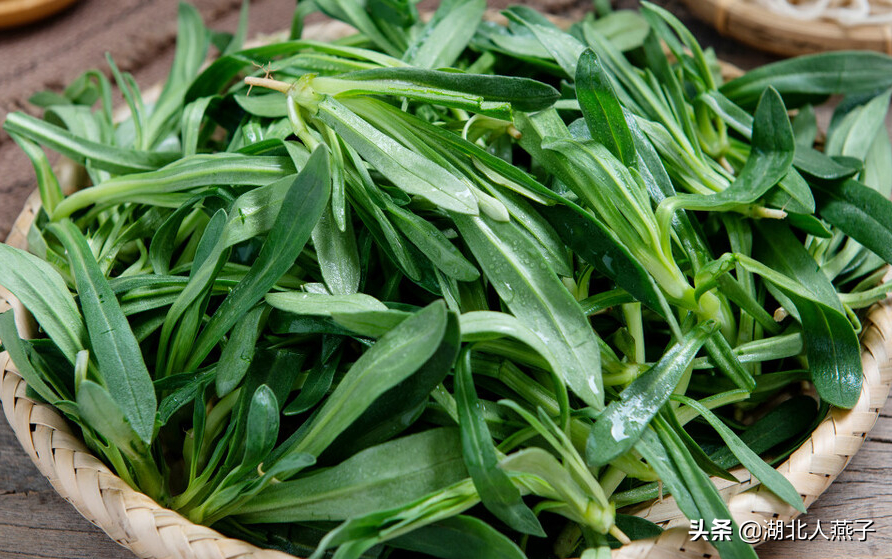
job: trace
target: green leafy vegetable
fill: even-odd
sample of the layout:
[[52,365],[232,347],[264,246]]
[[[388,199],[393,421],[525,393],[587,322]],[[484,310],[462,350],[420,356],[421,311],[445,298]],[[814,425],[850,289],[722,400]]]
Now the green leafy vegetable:
[[[32,163],[42,206],[12,246],[0,245],[0,284],[15,310],[0,315],[0,340],[33,399],[54,406],[80,430],[84,443],[124,481],[185,517],[236,538],[308,558],[365,559],[416,554],[440,558],[609,557],[611,549],[661,532],[623,507],[645,510],[666,491],[691,520],[730,522],[730,539],[712,541],[724,558],[753,559],[711,477],[731,479],[728,468],[741,466],[790,506],[804,510],[796,485],[772,468],[803,443],[832,406],[852,408],[862,395],[861,334],[866,307],[887,297],[886,266],[892,263],[892,144],[884,124],[892,88],[892,58],[878,53],[833,52],[776,62],[723,84],[714,56],[670,11],[645,2],[639,11],[612,10],[606,0],[566,30],[529,6],[509,7],[502,22],[485,20],[483,0],[443,0],[433,14],[421,13],[414,0],[315,0],[298,2],[288,38],[247,49],[248,1],[233,33],[208,30],[194,7],[179,7],[176,55],[164,86],[144,89],[107,59],[130,114],[115,120],[111,82],[99,70],[85,72],[63,91],[39,92],[32,99],[44,117],[12,112],[3,125]],[[349,25],[355,33],[329,42],[309,39],[303,23],[316,10]],[[74,161],[77,185],[51,167],[47,149]],[[831,125],[823,131],[819,104],[837,94]]]

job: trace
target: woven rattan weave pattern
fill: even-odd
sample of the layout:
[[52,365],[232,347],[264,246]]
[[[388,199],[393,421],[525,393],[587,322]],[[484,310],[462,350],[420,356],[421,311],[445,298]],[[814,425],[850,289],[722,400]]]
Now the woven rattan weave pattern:
[[839,50],[871,50],[892,54],[892,24],[861,25],[846,27],[835,22],[822,20],[802,21],[778,14],[751,0],[682,0],[688,9],[698,18],[714,26],[720,34],[728,36],[755,48],[784,56],[793,56],[811,53]]

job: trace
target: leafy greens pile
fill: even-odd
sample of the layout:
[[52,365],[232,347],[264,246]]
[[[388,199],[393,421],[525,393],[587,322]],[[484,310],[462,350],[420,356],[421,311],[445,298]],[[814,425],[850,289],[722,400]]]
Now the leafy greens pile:
[[[883,121],[890,102],[892,58],[871,53],[835,53],[778,62],[723,84],[717,62],[669,12],[645,3],[640,13],[600,10],[564,31],[529,7],[510,7],[506,25],[483,21],[484,0],[445,0],[429,21],[407,0],[318,0],[299,4],[288,39],[245,50],[246,8],[236,35],[208,31],[193,7],[180,6],[178,49],[168,81],[155,101],[143,98],[133,78],[108,62],[131,113],[126,121],[114,123],[110,82],[98,71],[87,72],[61,94],[46,92],[34,96],[45,118],[11,113],[3,126],[34,163],[42,204],[24,251],[0,244],[0,281],[30,310],[46,337],[20,340],[12,310],[0,316],[0,338],[35,398],[50,403],[81,427],[85,441],[128,483],[189,518],[260,545],[318,557],[604,557],[612,546],[660,533],[659,526],[615,510],[670,494],[686,516],[707,521],[732,518],[709,476],[735,479],[727,470],[742,464],[789,506],[804,510],[798,491],[771,466],[794,450],[831,406],[852,407],[861,391],[858,309],[885,298],[884,265],[892,260],[892,149]],[[327,43],[301,38],[303,17],[315,9],[353,25],[360,33]],[[86,188],[64,196],[43,149],[58,151],[81,165]],[[825,137],[819,138],[813,105],[844,93]],[[729,541],[714,541],[725,559],[756,556],[735,532]],[[820,401],[801,393],[803,381],[812,381]],[[211,44],[221,53],[202,68]]]

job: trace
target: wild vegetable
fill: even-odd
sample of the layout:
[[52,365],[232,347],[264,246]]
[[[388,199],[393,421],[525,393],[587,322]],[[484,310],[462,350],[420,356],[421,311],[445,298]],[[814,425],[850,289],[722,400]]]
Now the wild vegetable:
[[[247,9],[234,36],[208,31],[192,6],[181,5],[176,60],[159,99],[144,98],[131,76],[110,67],[131,113],[122,123],[113,120],[110,82],[98,71],[87,72],[64,92],[35,95],[44,118],[11,113],[3,126],[33,162],[43,206],[29,233],[28,252],[0,244],[0,282],[22,302],[42,328],[38,339],[20,339],[12,311],[0,316],[0,337],[34,398],[55,406],[80,428],[86,443],[128,483],[191,519],[263,546],[311,557],[592,557],[661,529],[616,510],[670,494],[692,520],[732,518],[711,480],[740,463],[780,499],[803,511],[797,490],[771,467],[803,441],[830,406],[852,407],[861,393],[860,312],[892,290],[880,280],[892,255],[892,150],[882,121],[888,107],[892,59],[878,54],[838,53],[778,62],[725,83],[716,61],[671,14],[646,2],[639,12],[597,10],[565,31],[529,7],[508,8],[506,26],[484,20],[481,0],[447,0],[425,21],[411,2],[317,0],[299,4],[289,37],[244,49]],[[303,18],[314,9],[353,25],[359,33],[327,43],[302,39]],[[64,196],[46,151],[56,150],[83,168],[85,184]],[[845,93],[820,146],[813,104]],[[730,541],[714,541],[724,558],[756,557],[735,532]],[[813,383],[820,402],[798,393],[804,380]],[[212,44],[220,55],[202,66]]]

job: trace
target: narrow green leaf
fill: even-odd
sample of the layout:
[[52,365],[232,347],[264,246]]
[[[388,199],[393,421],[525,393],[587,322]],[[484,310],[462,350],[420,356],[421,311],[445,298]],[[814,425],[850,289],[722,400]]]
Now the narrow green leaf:
[[[677,436],[658,415],[654,421],[660,442],[679,475],[683,485],[696,505],[697,511],[682,509],[689,519],[703,519],[706,526],[712,526],[715,519],[731,520],[731,532],[729,540],[711,540],[724,559],[757,559],[754,547],[742,540],[739,530],[725,502],[712,482],[698,467]],[[675,484],[663,479],[673,495],[677,495],[676,490],[683,490]]]
[[800,495],[787,478],[766,463],[755,453],[729,428],[711,411],[697,401],[682,395],[676,395],[672,398],[693,408],[716,430],[730,450],[747,469],[765,486],[779,497],[802,513],[805,513],[805,507]]
[[783,96],[818,96],[847,93],[873,92],[890,87],[892,83],[892,58],[885,54],[853,51],[839,51],[802,56],[769,64],[753,70],[721,86],[720,91],[731,100],[744,107],[754,106],[765,88],[772,86]]
[[539,212],[549,221],[567,246],[582,259],[613,281],[636,299],[661,315],[664,313],[657,287],[654,281],[642,266],[610,229],[591,216],[587,216],[566,206],[557,205],[550,207],[539,208]]
[[61,399],[59,394],[45,382],[40,374],[31,363],[26,342],[19,337],[15,321],[14,311],[10,309],[0,315],[0,341],[2,341],[4,351],[8,352],[18,373],[35,392],[48,403],[55,404]]
[[65,220],[59,223],[51,225],[49,230],[59,238],[67,252],[89,335],[92,354],[96,356],[100,375],[110,394],[142,441],[149,445],[153,438],[157,401],[151,379],[138,344],[116,298],[93,256],[86,239],[72,222]]
[[500,467],[508,471],[526,474],[542,480],[530,487],[537,495],[565,504],[560,513],[578,523],[606,531],[613,522],[614,510],[604,508],[587,489],[580,486],[580,480],[551,453],[543,448],[537,446],[533,446],[513,453],[501,460]]
[[322,91],[341,96],[362,93],[374,93],[398,95],[445,105],[453,103],[485,114],[491,109],[504,116],[510,116],[510,112],[506,114],[499,108],[499,104],[507,104],[519,111],[535,111],[550,107],[560,96],[559,92],[549,85],[529,78],[456,72],[407,67],[397,68],[378,68],[353,72],[341,75],[335,80],[322,82],[331,85],[340,91]]
[[828,134],[824,151],[828,156],[842,155],[864,160],[873,141],[879,131],[885,129],[885,119],[889,109],[890,97],[892,97],[892,89],[888,89],[864,104],[848,112],[841,120]]
[[465,478],[467,474],[462,458],[458,430],[450,428],[436,428],[393,440],[364,450],[331,468],[290,481],[271,485],[241,507],[237,512],[239,520],[248,523],[319,521],[343,520],[403,505]]
[[878,131],[869,148],[864,161],[864,168],[859,178],[865,184],[876,190],[888,198],[892,193],[892,141],[885,127],[881,127]]
[[337,324],[358,335],[373,338],[379,338],[397,326],[410,316],[409,312],[392,309],[385,310],[355,310],[332,313],[332,320]]
[[687,73],[689,66],[687,62],[691,62],[696,70],[690,73],[702,83],[702,87],[709,89],[715,89],[713,72],[701,47],[691,31],[671,12],[661,6],[648,2],[642,2],[641,13],[644,18],[651,26],[659,37],[667,44],[674,55]]
[[717,325],[711,321],[700,324],[669,349],[657,363],[629,384],[620,394],[620,399],[613,402],[598,417],[588,437],[586,447],[586,462],[591,466],[601,466],[615,459],[633,447],[661,407],[665,403],[695,356],[707,339],[716,332]]
[[272,92],[274,93],[247,95],[236,95],[233,97],[239,106],[247,112],[252,115],[269,118],[279,118],[286,117],[288,113],[285,103],[285,96],[280,92]]
[[298,452],[307,452],[315,456],[321,454],[338,435],[351,424],[382,394],[412,374],[428,360],[438,348],[445,332],[448,317],[443,302],[436,302],[415,313],[386,334],[357,360],[334,391],[327,399],[311,423],[292,449]]
[[[745,110],[718,91],[707,91],[700,94],[695,100],[695,105],[704,104],[723,121],[730,127],[748,140],[752,137],[753,116]],[[810,144],[806,147],[810,147],[814,144]]]
[[256,345],[261,333],[264,314],[264,306],[258,306],[252,309],[239,320],[233,328],[227,344],[223,348],[216,370],[215,384],[217,396],[221,399],[238,387],[247,372],[253,358]]
[[123,97],[130,111],[130,116],[129,120],[132,124],[135,137],[132,143],[136,149],[147,150],[148,148],[146,137],[143,131],[146,119],[145,106],[140,92],[133,78],[129,73],[122,74],[113,60],[110,53],[106,53],[106,60],[111,70],[117,86]]
[[[263,297],[292,265],[308,240],[312,230],[325,208],[329,197],[330,183],[327,152],[322,148],[314,152],[304,169],[297,175],[284,200],[275,222],[255,262],[247,274],[222,302],[195,342],[192,354],[186,364],[186,370],[196,368],[212,350],[222,337],[239,319],[243,314]],[[303,219],[294,219],[294,215],[302,215]]]
[[[235,448],[243,443],[243,431],[245,427],[252,397],[257,388],[265,384],[271,389],[280,408],[283,405],[300,375],[303,370],[303,366],[311,350],[307,348],[273,349],[258,347],[255,351],[255,356],[244,379],[241,384],[238,406],[230,422],[237,422],[240,431],[236,431],[237,438],[235,442]],[[234,465],[232,459],[241,460],[241,454],[229,456],[227,465]]]
[[484,419],[473,381],[470,361],[471,355],[467,349],[459,358],[455,371],[455,393],[461,431],[464,461],[484,506],[510,527],[522,533],[544,537],[545,533],[534,513],[523,501],[519,490],[514,485],[504,471],[498,468],[498,460],[490,432]]
[[303,413],[311,409],[320,402],[330,388],[342,354],[338,353],[326,362],[320,357],[309,372],[308,376],[297,397],[283,409],[283,414],[287,416]]
[[412,212],[399,207],[394,204],[388,202],[387,210],[397,228],[444,273],[460,281],[474,281],[481,275],[475,266],[471,264],[438,228],[427,220],[416,215]]
[[818,131],[816,116],[812,105],[806,105],[801,107],[792,121],[793,128],[797,146],[811,147],[814,146]]
[[171,261],[173,257],[177,235],[183,222],[195,209],[195,205],[203,199],[206,195],[198,195],[184,203],[165,218],[161,225],[156,228],[149,244],[149,261],[155,274],[160,275],[168,275],[170,271]]
[[407,65],[399,59],[377,51],[311,40],[291,40],[242,50],[217,59],[205,69],[192,83],[184,98],[187,103],[198,98],[216,94],[230,85],[239,72],[256,64],[269,64],[281,57],[288,56],[307,49],[353,59],[368,60],[382,66],[403,66]]
[[846,317],[834,309],[800,296],[792,292],[787,292],[800,314],[809,366],[814,384],[821,398],[833,405],[847,409],[852,408],[857,402],[861,394],[863,377],[859,342],[850,322]]
[[[536,196],[529,197],[530,192],[524,192],[520,185],[507,185],[503,188],[493,185],[487,185],[491,194],[504,205],[511,217],[531,236],[540,252],[558,275],[569,278],[573,275],[572,254],[553,226],[549,222],[539,211],[543,207],[550,207],[550,200],[543,200]],[[533,198],[538,202],[535,207],[532,202]],[[477,169],[487,169],[481,165]]]
[[51,265],[35,256],[22,250],[0,243],[0,283],[16,297],[35,318],[39,325],[44,329],[70,362],[74,364],[77,353],[86,347],[88,336],[84,321],[72,296],[64,280]]
[[331,316],[335,314],[369,311],[384,311],[388,310],[387,306],[371,296],[363,293],[357,293],[346,295],[329,295],[316,293],[287,291],[289,292],[271,293],[265,296],[266,302],[273,307],[287,312],[302,315]]
[[628,166],[637,165],[637,156],[633,139],[626,122],[622,107],[614,91],[610,79],[596,54],[590,49],[586,49],[579,58],[576,73],[576,94],[584,117],[593,139],[606,147],[621,161]]
[[[858,172],[858,169],[846,166],[816,150],[810,144],[806,145],[797,142],[793,164],[800,172],[823,181],[833,181],[850,177]],[[697,100],[706,104],[727,124],[747,139],[751,139],[754,120],[752,116],[718,91],[703,93]]]
[[249,12],[249,0],[243,0],[242,5],[240,10],[238,26],[236,32],[226,46],[221,55],[224,56],[241,50],[248,32]]
[[797,146],[794,164],[802,173],[819,181],[829,182],[836,181],[852,177],[860,171],[859,167],[850,165],[839,158],[831,158],[812,148]]
[[[166,425],[174,414],[188,404],[197,400],[207,387],[214,379],[214,373],[185,373],[180,375],[176,375],[162,379],[162,382],[184,378],[191,379],[181,386],[171,391],[159,402],[158,411],[158,420],[161,426]],[[206,410],[202,409],[194,414],[205,418]],[[158,391],[165,392],[162,388],[163,384],[156,382],[155,386]]]
[[461,315],[460,320],[462,340],[466,342],[486,341],[506,336],[522,342],[540,354],[555,370],[559,370],[559,362],[548,345],[537,335],[523,324],[520,320],[513,316],[505,313],[490,311],[473,311]]
[[664,406],[660,411],[660,416],[682,442],[693,460],[704,473],[711,477],[717,477],[736,484],[738,479],[729,472],[715,463],[706,453],[700,445],[685,430],[673,411]]
[[[430,142],[431,146],[436,148],[442,145],[441,152],[447,148],[453,155],[457,153],[471,158],[477,168],[482,170],[492,181],[515,190],[524,195],[543,204],[549,204],[553,201],[563,201],[562,197],[539,182],[529,174],[520,168],[511,164],[461,136],[403,111],[386,103],[363,99],[367,103],[374,103],[375,108],[389,113],[390,117],[399,118],[418,131],[419,136],[436,138],[437,142]],[[503,177],[498,179],[493,177]]]
[[31,162],[35,172],[42,205],[46,212],[51,214],[64,197],[61,188],[44,150],[38,144],[15,133],[10,133],[11,137],[28,157]]
[[528,6],[513,6],[503,12],[509,20],[526,26],[549,52],[553,58],[561,67],[568,77],[575,77],[577,62],[586,47],[574,37],[558,28],[540,13]]
[[430,21],[422,28],[407,49],[403,57],[411,65],[422,68],[437,68],[452,67],[458,58],[467,47],[468,43],[474,35],[486,9],[486,0],[446,0],[441,2]]
[[157,351],[157,365],[160,377],[183,371],[177,370],[185,360],[185,354],[191,350],[194,339],[200,324],[200,317],[210,295],[213,285],[227,258],[225,247],[220,241],[227,221],[226,210],[220,209],[213,216],[204,230],[199,240],[192,263],[188,282],[169,309],[160,333]]
[[333,198],[332,203],[324,210],[311,235],[322,275],[326,285],[331,293],[337,295],[345,295],[357,292],[361,281],[361,274],[358,250],[352,222],[348,217],[343,231],[339,229],[337,222],[333,214]]
[[[68,216],[78,210],[97,203],[105,205],[134,202],[155,203],[160,194],[182,193],[221,184],[257,186],[264,185],[294,173],[294,167],[290,158],[273,156],[249,156],[222,152],[211,155],[201,154],[183,158],[157,171],[130,174],[113,178],[90,188],[81,190],[69,196],[59,204],[53,217],[57,219]],[[173,207],[179,207],[183,200],[178,200]]]
[[338,553],[340,559],[360,559],[363,553],[381,543],[443,519],[452,517],[465,511],[479,502],[471,480],[467,479],[456,483],[437,492],[403,506],[350,519],[339,526],[325,536],[309,559],[323,559],[325,550],[339,545]]
[[602,408],[604,398],[600,366],[600,354],[596,335],[589,325],[578,304],[542,258],[529,238],[521,233],[515,224],[494,221],[484,216],[474,218],[454,215],[455,223],[481,267],[504,302],[516,317],[526,324],[551,349],[561,365],[560,371],[554,371],[564,378],[565,383],[588,405],[598,409]]
[[[783,402],[747,428],[738,438],[757,455],[761,454],[788,440],[802,433],[814,421],[817,411],[817,406],[815,401],[811,396],[799,395]],[[739,464],[739,460],[727,445],[711,453],[711,458],[722,467],[731,468]]]
[[[654,469],[662,485],[674,498],[680,511],[689,519],[698,520],[704,519],[698,502],[687,487],[683,476],[668,453],[664,444],[653,428],[646,428],[633,448],[646,460],[648,465]],[[694,478],[698,476],[706,478],[701,470],[694,464]],[[663,421],[658,416],[654,421]],[[686,452],[679,439],[679,445]],[[691,479],[691,483],[696,483],[696,479]],[[688,454],[689,460],[694,461]],[[664,427],[669,427],[663,422]]]
[[278,180],[248,191],[237,198],[229,210],[231,217],[224,235],[226,246],[232,246],[258,236],[268,233],[274,224],[286,195],[294,183],[296,175],[291,174]]
[[449,312],[447,316],[447,322],[443,338],[434,354],[414,373],[379,396],[350,427],[345,430],[332,444],[325,456],[348,456],[363,448],[385,441],[398,435],[416,422],[426,408],[431,394],[444,380],[452,369],[460,348],[459,320],[455,313]]
[[156,147],[165,134],[176,121],[185,103],[185,95],[205,60],[210,44],[210,34],[202,22],[200,14],[194,6],[183,2],[178,7],[178,21],[177,44],[173,62],[165,84],[149,116],[145,132],[148,145]]
[[584,28],[588,30],[583,33],[597,33],[603,36],[622,52],[627,52],[642,46],[645,38],[651,28],[637,11],[623,9],[610,12],[605,15],[601,15],[596,19],[585,18],[581,23]]
[[183,109],[182,121],[180,126],[182,138],[183,154],[185,156],[196,155],[199,146],[201,126],[207,111],[211,104],[219,99],[213,96],[208,96],[197,99],[186,105]]
[[647,68],[650,72],[650,82],[646,87],[632,77],[636,69],[626,69],[627,74],[618,76],[633,87],[637,86],[642,91],[632,91],[632,95],[640,99],[649,114],[667,129],[682,150],[693,156],[691,162],[699,165],[704,157],[697,136],[693,115],[688,110],[685,94],[681,80],[684,76],[678,75],[671,65],[661,39],[667,43],[675,56],[687,63],[690,59],[683,51],[674,35],[666,29],[662,22],[643,11],[645,18],[649,20],[654,31],[646,36],[643,46]]
[[279,430],[279,406],[274,393],[265,383],[257,388],[252,396],[248,412],[245,434],[245,450],[241,465],[244,469],[252,469],[266,460],[269,454],[275,446]]
[[131,424],[118,403],[107,390],[95,382],[85,379],[78,388],[77,397],[78,411],[84,422],[127,456],[136,459],[143,458],[147,452],[143,437],[135,432]]
[[742,365],[734,354],[727,340],[720,333],[716,333],[705,342],[704,346],[713,365],[739,388],[752,392],[756,386],[756,381],[752,374],[746,369]]
[[310,14],[318,10],[313,0],[306,0],[300,2],[294,12],[292,20],[290,32],[288,38],[291,40],[300,39],[303,33],[305,18]]
[[766,240],[757,243],[764,264],[738,255],[740,264],[750,272],[759,274],[791,301],[802,325],[807,355],[813,380],[821,398],[839,407],[850,408],[856,403],[861,393],[862,371],[859,342],[853,327],[843,310],[835,290],[814,261],[784,224],[759,223],[757,229]]
[[680,194],[670,201],[664,211],[680,207],[696,210],[727,211],[735,207],[755,202],[788,174],[794,161],[795,143],[792,129],[782,99],[774,89],[769,88],[762,96],[755,112],[752,139],[752,149],[746,163],[732,184],[724,190],[715,194],[704,195],[694,194]]
[[786,224],[775,220],[762,220],[756,222],[753,230],[755,235],[754,254],[761,262],[797,282],[802,288],[800,295],[810,298],[836,310],[842,315],[844,311],[835,288],[828,278],[820,269],[818,264]]
[[824,185],[814,184],[813,188],[818,204],[818,212],[822,218],[860,243],[888,262],[892,262],[892,202],[874,190],[857,181],[851,179],[840,183]]
[[[636,515],[616,514],[616,526],[633,541],[659,537],[665,531],[658,525]],[[611,548],[615,549],[621,547],[620,542],[608,536]]]
[[332,98],[326,97],[319,105],[318,118],[333,129],[365,159],[406,193],[421,196],[435,204],[452,211],[475,215],[477,211],[477,202],[468,186],[436,164],[397,143],[395,140],[379,131]]
[[97,168],[116,173],[124,173],[153,170],[175,161],[179,157],[179,153],[162,151],[155,152],[141,151],[117,147],[81,138],[59,127],[26,114],[17,112],[8,114],[2,128],[12,134],[16,134],[55,150],[79,163],[84,164],[88,161]]
[[344,21],[357,29],[371,41],[381,50],[392,56],[400,56],[400,50],[380,29],[365,10],[365,5],[349,0],[314,0],[318,8],[330,17]]

